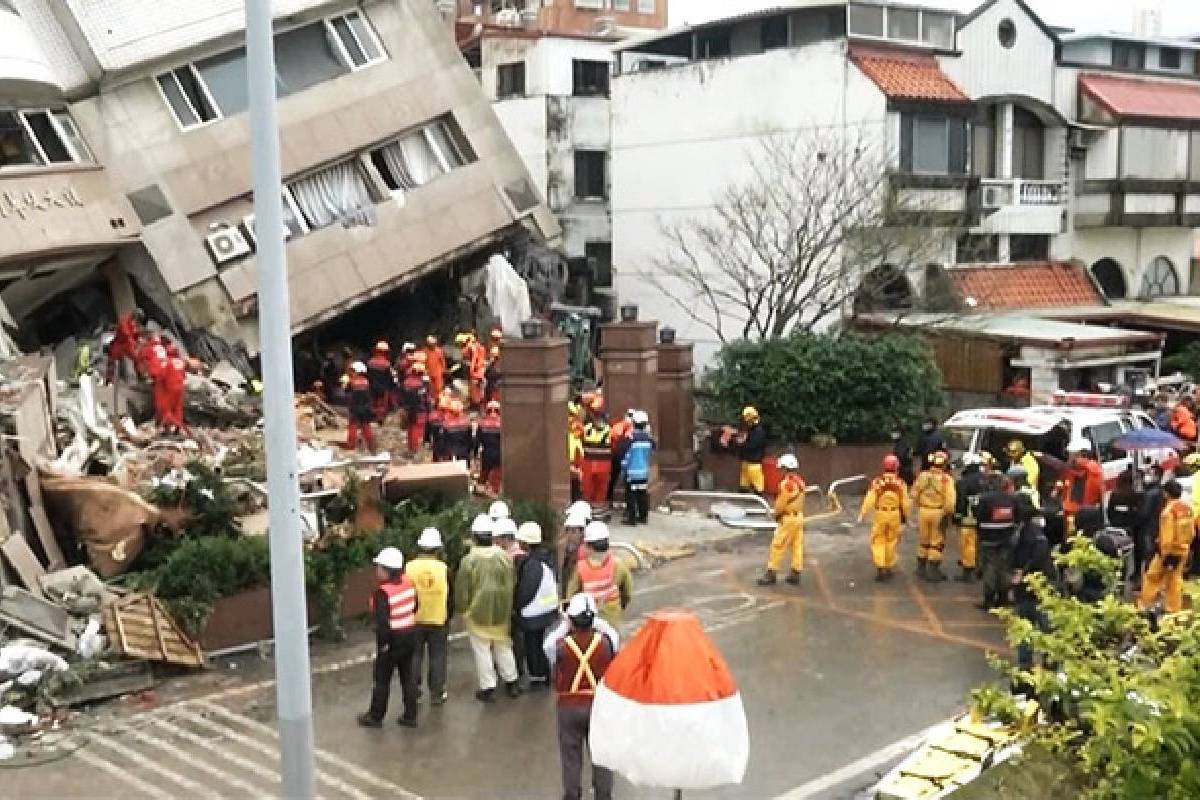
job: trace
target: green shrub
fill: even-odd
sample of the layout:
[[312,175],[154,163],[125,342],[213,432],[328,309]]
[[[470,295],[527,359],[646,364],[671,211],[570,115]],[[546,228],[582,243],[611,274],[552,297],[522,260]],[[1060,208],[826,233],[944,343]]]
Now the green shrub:
[[210,467],[199,461],[190,461],[183,469],[188,478],[182,487],[160,484],[151,490],[149,500],[160,508],[181,507],[187,509],[191,515],[184,527],[184,533],[189,536],[236,536],[241,534],[242,530],[239,518],[240,509],[227,483]]
[[[1013,645],[1028,643],[1045,661],[1026,672],[1007,660],[993,659],[994,666],[1013,683],[1027,685],[1045,713],[1034,730],[1034,746],[1064,766],[1065,777],[1081,788],[1078,796],[1099,800],[1150,798],[1173,800],[1200,797],[1200,618],[1192,611],[1164,618],[1156,629],[1132,604],[1111,596],[1093,604],[1060,595],[1039,575],[1027,579],[1049,623],[1044,632],[1009,611],[998,611]],[[1060,563],[1070,572],[1101,571],[1111,586],[1115,578],[1116,562],[1104,556],[1089,543],[1079,542]],[[995,709],[1001,704],[994,692],[976,691],[976,699]],[[1200,599],[1193,583],[1188,590],[1194,606]]]
[[715,367],[705,374],[700,398],[705,416],[713,421],[735,422],[743,406],[752,405],[759,409],[773,441],[796,443],[809,441],[815,436],[831,436],[843,443],[871,443],[884,441],[896,424],[910,430],[942,404],[941,378],[928,347],[916,337],[893,334],[875,337],[798,334],[784,339],[734,342],[721,349]]

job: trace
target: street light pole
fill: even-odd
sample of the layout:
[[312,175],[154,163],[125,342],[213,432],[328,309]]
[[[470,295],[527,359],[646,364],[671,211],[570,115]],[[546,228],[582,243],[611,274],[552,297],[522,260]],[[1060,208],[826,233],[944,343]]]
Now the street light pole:
[[300,533],[289,303],[282,208],[271,0],[246,0],[246,32],[253,188],[257,248],[258,298],[264,404],[269,520],[271,587],[277,685],[277,710],[281,759],[281,795],[289,800],[305,800],[314,796],[313,736],[306,605],[304,586],[302,539]]

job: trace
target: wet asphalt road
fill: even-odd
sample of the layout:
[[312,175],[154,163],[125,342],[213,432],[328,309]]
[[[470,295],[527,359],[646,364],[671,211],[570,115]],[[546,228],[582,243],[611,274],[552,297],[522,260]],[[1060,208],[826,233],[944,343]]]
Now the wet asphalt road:
[[[952,582],[932,585],[911,579],[913,534],[906,534],[901,576],[890,584],[874,584],[863,530],[834,526],[810,532],[804,585],[761,588],[753,584],[765,553],[765,539],[744,540],[725,553],[708,552],[640,575],[628,628],[644,613],[669,605],[694,609],[727,659],[743,696],[750,727],[751,761],[742,786],[686,793],[687,798],[852,797],[885,766],[870,755],[962,709],[968,689],[991,678],[983,654],[1003,645],[996,622],[971,606],[978,588]],[[314,712],[322,797],[555,798],[560,790],[552,696],[544,693],[483,705],[473,699],[474,675],[465,640],[452,644],[448,704],[436,709],[423,702],[418,730],[358,728],[353,716],[365,707],[370,681],[369,636],[358,628],[344,646],[315,649]],[[204,696],[124,717],[97,730],[82,750],[52,765],[0,771],[1,797],[245,797],[278,794],[271,663],[245,655],[209,674]],[[670,797],[669,791],[633,787],[618,780],[618,798]],[[857,761],[864,769],[842,769]]]

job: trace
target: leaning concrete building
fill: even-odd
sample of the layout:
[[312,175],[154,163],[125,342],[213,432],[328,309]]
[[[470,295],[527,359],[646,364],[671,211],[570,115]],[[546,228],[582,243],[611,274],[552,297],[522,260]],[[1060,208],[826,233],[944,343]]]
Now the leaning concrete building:
[[[256,350],[256,235],[252,203],[242,0],[0,0],[0,291],[17,325],[33,327],[36,341],[52,343],[62,324],[61,300],[87,296],[82,287],[102,285],[117,310],[145,299],[187,329],[203,329]],[[461,274],[513,239],[553,240],[560,231],[440,17],[430,0],[278,0],[275,44],[291,311],[295,333],[310,330],[360,305],[440,270]]]

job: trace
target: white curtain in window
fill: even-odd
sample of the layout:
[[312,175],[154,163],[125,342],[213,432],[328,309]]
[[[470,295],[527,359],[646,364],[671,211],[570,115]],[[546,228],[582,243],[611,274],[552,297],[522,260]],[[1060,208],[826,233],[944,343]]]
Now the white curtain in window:
[[364,180],[355,165],[344,161],[292,183],[291,187],[298,206],[312,228],[322,228],[341,220],[347,226],[357,224],[372,224],[373,203]]
[[445,172],[429,144],[422,131],[418,130],[402,139],[398,142],[404,153],[406,162],[409,166],[409,173],[418,187],[439,176]]
[[399,142],[393,142],[383,147],[378,151],[380,156],[397,185],[394,189],[409,190],[416,188],[419,184],[415,179],[405,150]]

